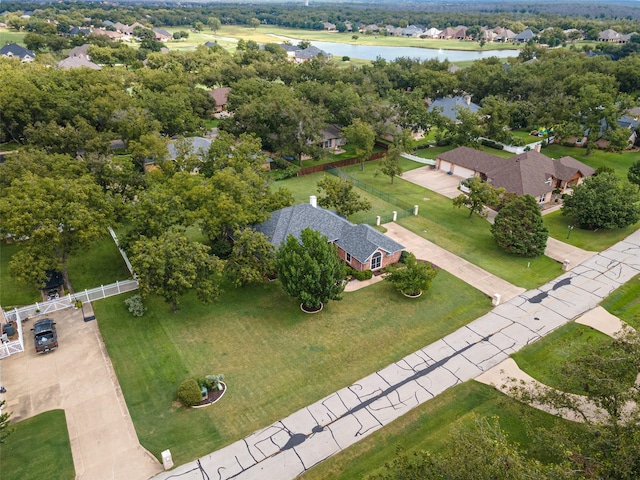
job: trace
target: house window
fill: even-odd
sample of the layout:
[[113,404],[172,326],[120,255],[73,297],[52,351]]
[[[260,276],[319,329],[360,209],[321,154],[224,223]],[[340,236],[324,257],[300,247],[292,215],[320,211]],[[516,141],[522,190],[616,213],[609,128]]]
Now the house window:
[[346,253],[346,261],[347,263],[351,263],[351,255],[350,253]]
[[382,256],[380,252],[376,252],[372,257],[371,262],[371,270],[377,269],[381,267],[381,262]]
[[539,200],[539,203],[544,203],[546,198],[546,194],[544,194],[542,195],[541,196]]

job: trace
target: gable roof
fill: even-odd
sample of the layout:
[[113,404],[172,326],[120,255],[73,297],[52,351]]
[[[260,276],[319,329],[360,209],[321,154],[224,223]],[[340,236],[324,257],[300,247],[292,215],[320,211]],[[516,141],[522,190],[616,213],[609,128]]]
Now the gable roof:
[[209,93],[216,103],[216,106],[225,106],[228,102],[228,95],[230,91],[230,87],[222,87],[220,88],[216,88],[210,91]]
[[304,49],[299,49],[295,51],[295,58],[306,59],[314,58],[321,54],[325,57],[329,58],[331,55],[315,46],[312,45]]
[[94,70],[101,70],[100,66],[84,57],[69,57],[62,60],[57,63],[57,67],[64,69],[87,68]]
[[466,109],[476,114],[481,109],[478,105],[470,101],[470,97],[457,96],[455,97],[447,97],[435,99],[428,108],[428,111],[432,111],[436,108],[442,109],[441,110],[440,114],[454,121],[457,121],[457,109]]
[[307,203],[304,203],[281,209],[272,213],[270,219],[263,223],[256,226],[256,230],[266,235],[272,244],[277,247],[284,243],[290,234],[299,240],[301,232],[306,228],[311,228],[319,232],[363,264],[379,249],[391,254],[403,250],[403,246],[368,225],[355,225],[333,212]]
[[325,128],[321,130],[323,136],[323,140],[342,138],[341,131],[341,126],[334,124],[328,124]]
[[513,37],[512,36],[512,40],[525,42],[530,40],[534,38],[535,36],[531,29],[525,29],[525,30],[521,32]]
[[88,49],[90,45],[88,44],[83,44],[83,45],[72,48],[68,53],[68,57],[87,57],[89,56]]
[[577,174],[585,177],[595,174],[594,169],[569,156],[554,160],[539,152],[532,150],[510,158],[502,158],[466,147],[460,147],[437,156],[442,159],[472,170],[485,175],[492,185],[520,195],[527,194],[534,196],[538,196],[553,190],[554,186],[549,181],[550,177],[568,182]]
[[35,53],[17,44],[13,43],[2,46],[4,47],[0,48],[0,55],[8,57],[16,57],[21,59],[30,58],[35,58]]

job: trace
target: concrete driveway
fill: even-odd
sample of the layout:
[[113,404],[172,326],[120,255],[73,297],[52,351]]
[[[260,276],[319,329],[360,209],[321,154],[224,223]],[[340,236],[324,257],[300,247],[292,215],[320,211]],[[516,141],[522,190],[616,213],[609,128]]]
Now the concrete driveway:
[[548,237],[545,251],[545,255],[561,263],[569,259],[569,270],[597,254],[599,252],[587,251],[579,248],[556,239],[552,237]]
[[[67,309],[47,316],[55,320],[58,333],[59,348],[51,353],[35,355],[30,329],[35,321],[29,320],[22,323],[25,340],[25,352],[3,359],[0,368],[1,382],[7,389],[6,394],[0,394],[6,401],[7,411],[12,411],[12,421],[19,421],[52,409],[64,409],[77,479],[98,480],[147,479],[162,470],[160,463],[140,445],[119,385],[99,331],[96,321],[84,322],[80,310]],[[86,315],[93,315],[90,305],[85,305]]]
[[461,179],[453,175],[449,175],[445,172],[440,170],[433,170],[430,166],[426,166],[404,172],[402,176],[402,179],[426,188],[449,198],[454,198],[462,193],[457,189]]
[[524,288],[515,286],[471,263],[442,248],[397,224],[393,223],[388,223],[383,226],[387,229],[385,234],[391,238],[405,246],[405,249],[415,254],[417,258],[429,261],[476,288],[491,298],[496,292],[501,295],[501,301],[505,302],[524,292]]

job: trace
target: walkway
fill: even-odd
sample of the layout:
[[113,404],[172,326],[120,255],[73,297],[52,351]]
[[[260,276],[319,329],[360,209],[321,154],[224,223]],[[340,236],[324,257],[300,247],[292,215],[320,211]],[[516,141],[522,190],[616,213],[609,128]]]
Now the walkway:
[[597,252],[587,251],[558,240],[552,237],[548,237],[545,251],[545,255],[561,263],[569,259],[569,268],[573,268],[573,266],[578,265],[597,254]]
[[[7,389],[6,394],[0,394],[0,399],[5,399],[7,410],[12,412],[12,421],[19,421],[53,409],[64,409],[77,479],[97,480],[146,479],[162,470],[160,463],[140,445],[117,379],[95,320],[84,323],[81,310],[66,309],[46,316],[54,319],[57,324],[59,347],[55,352],[36,356],[33,347],[33,341],[29,336],[32,320],[23,322],[26,341],[26,351],[2,360],[1,369],[1,382]],[[85,316],[94,315],[89,303],[84,305]]]
[[415,254],[417,258],[429,261],[476,288],[490,297],[497,293],[501,295],[501,301],[506,301],[524,292],[524,288],[515,286],[423,238],[405,228],[393,223],[383,225],[387,229],[386,235],[405,246],[405,249]]
[[421,404],[455,385],[478,376],[506,359],[513,353],[593,308],[614,290],[640,273],[640,232],[635,232],[623,241],[589,259],[569,272],[541,287],[518,295],[485,315],[447,336],[283,419],[201,459],[160,474],[155,479],[201,480],[205,476],[221,479],[292,479],[308,469],[355,443]]

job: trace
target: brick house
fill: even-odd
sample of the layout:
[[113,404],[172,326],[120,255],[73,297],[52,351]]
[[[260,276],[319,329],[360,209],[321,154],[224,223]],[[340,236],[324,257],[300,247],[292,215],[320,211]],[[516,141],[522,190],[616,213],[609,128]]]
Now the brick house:
[[258,231],[266,235],[274,246],[279,247],[290,234],[299,239],[302,231],[306,228],[311,228],[319,232],[337,247],[339,256],[343,261],[356,270],[369,270],[376,271],[399,261],[403,246],[368,225],[363,224],[355,225],[333,212],[317,206],[316,197],[312,195],[310,203],[301,204],[281,209],[272,213],[270,219],[254,228]]
[[462,178],[478,177],[498,188],[504,188],[509,192],[519,195],[529,194],[538,200],[540,204],[552,202],[553,190],[559,190],[562,194],[573,186],[581,184],[585,178],[594,174],[594,169],[571,157],[566,156],[556,160],[548,157],[536,150],[532,150],[509,158],[504,158],[466,147],[460,147],[438,155],[436,162],[436,168],[445,171]]

